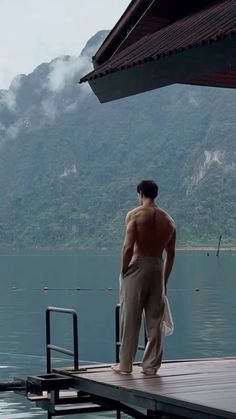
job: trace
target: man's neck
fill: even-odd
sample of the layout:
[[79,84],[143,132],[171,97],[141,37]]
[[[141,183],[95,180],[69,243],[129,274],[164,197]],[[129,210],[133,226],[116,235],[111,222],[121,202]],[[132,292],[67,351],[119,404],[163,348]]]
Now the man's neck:
[[155,201],[153,199],[149,198],[143,198],[143,200],[142,205],[146,207],[155,207],[156,205]]

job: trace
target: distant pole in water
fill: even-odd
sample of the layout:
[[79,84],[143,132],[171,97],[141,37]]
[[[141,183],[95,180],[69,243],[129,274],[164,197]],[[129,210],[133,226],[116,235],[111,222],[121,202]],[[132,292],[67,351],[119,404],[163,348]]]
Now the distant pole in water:
[[218,247],[216,255],[218,257],[219,256],[220,246],[221,241],[222,237],[222,235],[220,235],[219,238]]

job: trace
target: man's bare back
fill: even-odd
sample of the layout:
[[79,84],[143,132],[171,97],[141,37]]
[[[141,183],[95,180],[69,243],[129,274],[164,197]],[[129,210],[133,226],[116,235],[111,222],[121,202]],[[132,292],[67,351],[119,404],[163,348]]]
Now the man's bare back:
[[127,229],[129,225],[136,230],[133,257],[140,256],[158,257],[158,256],[162,255],[163,251],[170,240],[175,228],[174,220],[163,210],[155,206],[146,206],[142,205],[134,209],[127,214]]
[[139,256],[154,257],[160,257],[165,249],[166,255],[164,270],[165,287],[166,285],[173,266],[175,255],[175,249],[176,233],[174,220],[166,212],[155,205],[155,197],[157,196],[158,190],[157,185],[151,181],[144,181],[140,184],[142,188],[146,188],[146,195],[142,190],[138,191],[139,201],[141,205],[128,212],[126,219],[126,230],[122,253],[121,272],[124,275],[127,271],[131,260]]

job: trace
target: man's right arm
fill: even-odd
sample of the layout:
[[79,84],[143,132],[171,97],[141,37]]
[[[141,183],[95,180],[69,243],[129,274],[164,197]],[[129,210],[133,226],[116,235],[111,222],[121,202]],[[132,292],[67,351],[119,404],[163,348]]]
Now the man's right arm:
[[176,230],[174,230],[170,239],[166,247],[165,246],[166,256],[164,268],[164,275],[165,293],[167,290],[167,285],[169,277],[173,267],[175,256],[175,252],[176,234]]
[[127,272],[129,264],[133,256],[134,244],[136,240],[136,225],[134,217],[132,217],[132,213],[130,212],[129,212],[126,217],[126,230],[124,242],[122,251],[121,270],[121,274],[123,275]]

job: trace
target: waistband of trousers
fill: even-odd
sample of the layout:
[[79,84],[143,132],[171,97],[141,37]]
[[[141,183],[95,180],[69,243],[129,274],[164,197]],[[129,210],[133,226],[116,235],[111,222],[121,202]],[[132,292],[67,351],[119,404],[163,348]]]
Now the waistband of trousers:
[[158,256],[153,257],[147,256],[134,256],[131,261],[131,264],[133,261],[133,263],[137,261],[144,262],[153,264],[162,262],[163,260],[162,254]]

